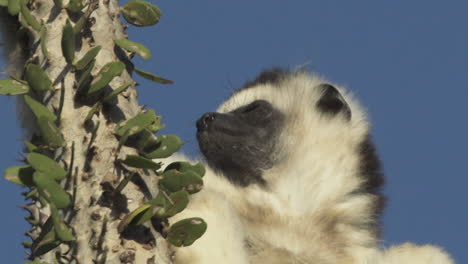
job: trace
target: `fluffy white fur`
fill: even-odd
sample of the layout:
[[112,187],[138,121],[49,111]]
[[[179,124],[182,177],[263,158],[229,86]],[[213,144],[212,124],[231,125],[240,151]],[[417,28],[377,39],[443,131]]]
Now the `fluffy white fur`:
[[[285,128],[279,138],[278,164],[262,174],[268,184],[266,188],[254,184],[244,188],[233,185],[221,175],[218,175],[207,167],[204,190],[192,196],[189,208],[170,220],[174,222],[182,218],[198,216],[204,218],[208,225],[207,233],[190,247],[175,249],[175,264],[218,264],[269,263],[286,264],[290,263],[313,264],[449,264],[454,262],[440,249],[430,246],[417,246],[410,244],[394,247],[382,252],[378,248],[378,239],[374,233],[361,227],[372,223],[371,213],[376,198],[373,194],[349,195],[361,187],[362,181],[359,175],[359,161],[355,151],[356,147],[368,133],[369,127],[365,112],[355,100],[341,88],[337,87],[351,108],[353,118],[348,122],[341,118],[327,118],[312,107],[321,95],[317,87],[325,81],[316,76],[298,72],[277,85],[265,84],[238,92],[219,107],[218,112],[227,112],[258,99],[266,100],[286,115]],[[184,157],[176,156],[173,161]]]

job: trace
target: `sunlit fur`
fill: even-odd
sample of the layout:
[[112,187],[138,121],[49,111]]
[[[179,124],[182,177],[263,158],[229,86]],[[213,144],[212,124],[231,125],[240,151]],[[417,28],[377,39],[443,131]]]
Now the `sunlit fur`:
[[[356,263],[381,264],[448,264],[453,262],[440,249],[429,246],[419,247],[408,244],[382,252],[379,248],[379,234],[375,229],[379,220],[375,213],[379,198],[377,194],[362,191],[365,179],[361,175],[360,158],[356,150],[369,134],[369,124],[365,112],[352,96],[335,84],[352,111],[351,121],[342,116],[325,115],[313,107],[321,95],[320,84],[329,83],[317,76],[299,72],[287,76],[277,83],[264,83],[248,89],[240,90],[219,107],[218,112],[225,113],[258,99],[266,100],[285,114],[285,123],[274,154],[275,166],[262,174],[267,185],[252,184],[246,187],[240,187],[232,184],[222,176],[209,169],[204,178],[205,186],[202,191],[192,196],[188,209],[172,218],[170,222],[189,217],[203,217],[208,224],[207,233],[190,247],[175,249],[175,264],[219,264],[267,263],[280,264],[296,263],[307,264],[352,264]],[[181,160],[182,156],[174,156],[171,160]]]

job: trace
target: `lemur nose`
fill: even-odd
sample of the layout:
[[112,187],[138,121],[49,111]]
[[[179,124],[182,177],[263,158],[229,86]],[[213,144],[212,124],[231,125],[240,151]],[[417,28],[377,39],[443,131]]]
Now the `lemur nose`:
[[216,116],[216,113],[207,113],[197,120],[196,124],[198,131],[202,131],[207,129],[211,123],[215,120]]

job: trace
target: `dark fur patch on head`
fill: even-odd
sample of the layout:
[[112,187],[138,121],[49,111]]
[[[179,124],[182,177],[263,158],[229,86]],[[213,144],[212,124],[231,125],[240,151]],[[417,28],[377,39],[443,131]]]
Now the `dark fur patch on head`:
[[380,161],[377,156],[375,148],[371,140],[370,134],[365,139],[360,145],[358,151],[360,158],[360,174],[365,180],[362,192],[370,193],[376,196],[375,207],[374,205],[373,215],[375,218],[375,226],[372,227],[375,231],[376,235],[380,235],[381,229],[379,218],[380,218],[385,205],[385,198],[382,193],[382,189],[384,182],[383,172],[382,171]]
[[316,106],[321,112],[326,113],[331,115],[335,115],[342,112],[349,121],[351,118],[351,111],[348,105],[337,89],[333,86],[329,84],[323,84],[319,87],[324,91],[320,99],[317,103]]
[[281,82],[286,77],[291,74],[289,71],[282,68],[275,67],[264,71],[259,74],[254,80],[246,82],[242,88],[239,90],[247,89],[258,85],[265,84],[277,84]]

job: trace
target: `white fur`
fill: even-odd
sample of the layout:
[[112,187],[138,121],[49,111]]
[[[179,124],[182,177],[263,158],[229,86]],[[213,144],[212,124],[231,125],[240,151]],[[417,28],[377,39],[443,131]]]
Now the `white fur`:
[[[267,100],[285,115],[285,126],[279,138],[277,156],[278,164],[262,174],[268,187],[253,184],[243,188],[234,185],[208,168],[205,178],[205,189],[191,197],[189,208],[170,220],[174,222],[183,218],[196,216],[204,218],[208,225],[207,233],[190,247],[175,249],[175,262],[179,264],[250,263],[262,263],[345,264],[363,263],[396,264],[449,264],[454,262],[438,248],[427,246],[402,245],[380,253],[376,235],[370,230],[357,227],[373,224],[372,210],[377,196],[370,194],[352,194],[362,186],[356,149],[368,133],[369,127],[365,112],[355,100],[341,88],[337,87],[352,110],[352,117],[349,122],[342,118],[331,118],[320,113],[314,106],[321,95],[317,87],[325,81],[316,76],[298,72],[277,85],[265,84],[238,92],[218,108],[218,112],[228,112],[258,99]],[[176,156],[173,160],[182,159]]]
[[419,246],[410,243],[406,243],[401,245],[393,247],[387,250],[383,254],[383,260],[382,264],[439,264],[454,263],[452,259],[441,248],[434,246],[429,245]]

